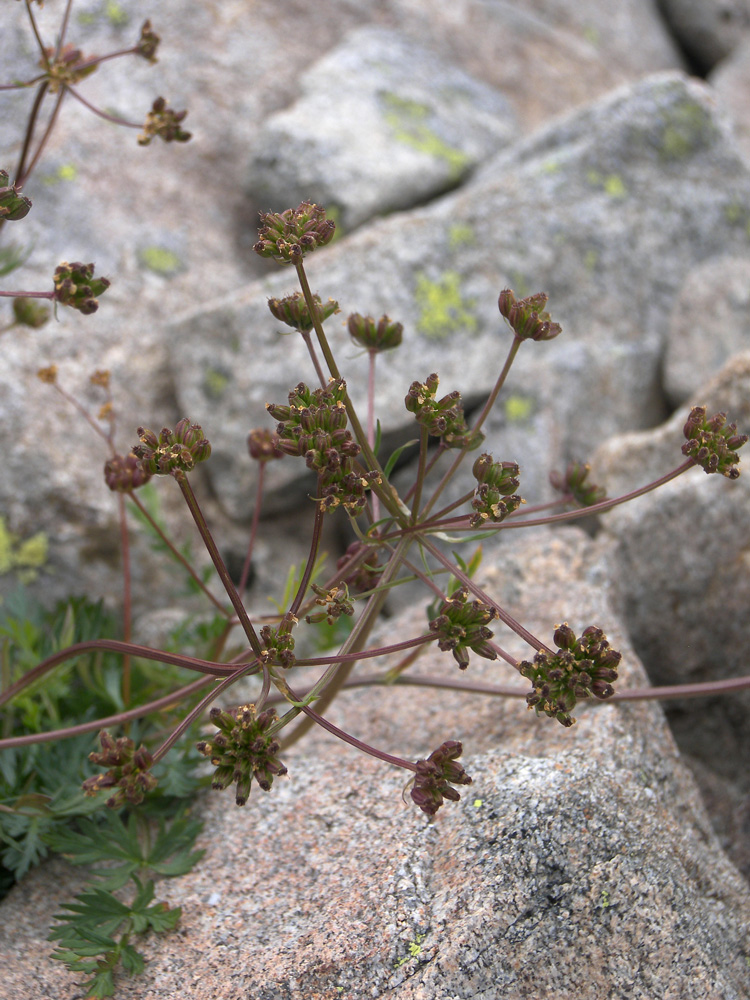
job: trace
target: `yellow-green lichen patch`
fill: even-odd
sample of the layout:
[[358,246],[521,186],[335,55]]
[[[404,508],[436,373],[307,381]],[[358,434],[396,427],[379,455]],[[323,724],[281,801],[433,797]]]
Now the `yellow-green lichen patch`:
[[47,536],[42,532],[37,533],[24,540],[17,535],[9,531],[4,518],[0,516],[0,576],[12,572],[16,572],[21,582],[28,583],[35,578],[40,567],[44,565],[48,556],[49,544]]
[[627,188],[621,176],[617,174],[604,175],[595,170],[589,170],[587,174],[587,179],[593,186],[601,188],[610,197],[614,199],[623,199],[627,194]]
[[63,164],[51,173],[45,174],[42,178],[42,182],[48,186],[53,186],[62,182],[70,182],[76,179],[78,175],[78,168],[73,164]]
[[418,274],[414,297],[419,310],[417,329],[427,337],[433,339],[444,339],[458,332],[475,332],[479,323],[473,312],[474,300],[465,299],[460,291],[461,279],[459,273],[445,271],[438,281],[432,281],[423,274]]
[[107,0],[104,10],[105,15],[108,21],[115,27],[124,27],[129,21],[129,15],[122,5],[114,0]]
[[534,410],[534,403],[531,398],[517,394],[508,397],[504,404],[504,411],[506,419],[510,423],[520,423],[528,421]]
[[228,375],[224,372],[214,368],[210,368],[205,371],[203,379],[203,388],[206,395],[209,399],[217,400],[221,399],[225,392],[230,380]]
[[450,249],[454,250],[473,245],[476,243],[476,235],[474,229],[470,225],[464,224],[456,224],[451,227],[448,232],[448,240]]
[[143,267],[165,277],[171,277],[183,270],[184,266],[182,259],[173,251],[158,245],[143,247],[138,253],[138,258]]
[[600,43],[600,34],[597,28],[592,25],[586,25],[583,29],[583,38],[593,46],[598,47]]
[[660,141],[660,154],[664,160],[674,160],[686,158],[710,144],[716,132],[716,127],[706,108],[694,101],[685,99],[671,108],[663,123]]
[[596,250],[589,249],[584,256],[584,266],[589,273],[593,272],[597,267],[599,256]]
[[397,969],[399,968],[411,960],[418,959],[421,954],[422,949],[421,946],[426,937],[426,933],[420,933],[415,935],[414,941],[410,942],[408,946],[409,954],[396,961],[393,967]]
[[426,155],[446,163],[453,178],[458,180],[470,164],[470,158],[461,150],[449,145],[429,126],[428,121],[433,115],[433,110],[429,105],[406,99],[390,92],[383,92],[380,97],[385,107],[384,118],[396,140]]
[[724,217],[729,225],[744,228],[746,236],[750,239],[750,210],[740,203],[732,202],[725,207],[724,212]]

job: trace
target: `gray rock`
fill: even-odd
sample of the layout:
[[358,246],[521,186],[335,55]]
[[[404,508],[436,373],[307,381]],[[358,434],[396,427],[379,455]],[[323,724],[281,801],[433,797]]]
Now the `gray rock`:
[[345,232],[374,216],[412,207],[460,184],[478,163],[508,144],[514,133],[514,116],[505,97],[399,32],[368,26],[352,33],[300,78],[300,98],[289,108],[267,118],[253,147],[247,185],[249,199],[264,210],[280,211],[307,199],[327,206]]
[[[607,513],[606,529],[616,539],[615,576],[622,614],[635,644],[655,683],[682,682],[734,675],[746,668],[746,649],[750,640],[750,621],[744,610],[750,601],[750,571],[743,553],[744,542],[741,526],[750,521],[750,478],[745,467],[747,446],[740,453],[740,478],[734,482],[693,469],[652,493]],[[604,444],[592,460],[592,478],[606,486],[609,496],[617,496],[658,478],[684,462],[682,429],[690,407],[685,406],[658,429],[613,439]],[[709,414],[724,410],[743,433],[750,431],[750,353],[737,356],[690,401],[707,407]],[[659,538],[658,546],[651,545],[650,538]]]
[[659,6],[672,33],[689,58],[701,72],[709,71],[734,49],[742,35],[750,28],[750,3],[746,0],[658,0]]
[[[114,282],[97,315],[84,318],[61,309],[57,322],[39,330],[4,333],[0,374],[0,428],[8,442],[0,487],[0,512],[10,533],[23,541],[44,533],[49,541],[48,569],[32,585],[48,601],[85,588],[120,602],[114,499],[102,488],[98,470],[107,455],[87,427],[34,380],[39,366],[57,363],[63,386],[96,411],[100,402],[87,386],[94,369],[110,368],[118,420],[117,448],[128,450],[138,424],[160,427],[182,418],[162,330],[165,322],[184,310],[226,295],[269,270],[251,251],[254,217],[243,192],[247,159],[261,122],[297,97],[299,75],[358,26],[374,22],[418,39],[446,61],[507,94],[525,131],[556,114],[652,69],[680,63],[648,0],[622,0],[616,12],[599,10],[596,3],[558,5],[553,17],[547,3],[511,5],[472,0],[437,7],[431,0],[392,0],[374,6],[343,0],[314,5],[257,0],[250,14],[243,0],[155,7],[147,0],[115,5],[93,0],[76,0],[67,38],[89,54],[132,46],[144,19],[151,17],[163,40],[156,67],[131,59],[111,60],[79,85],[83,97],[138,123],[159,93],[189,112],[186,124],[195,137],[186,147],[136,146],[136,130],[119,130],[96,118],[74,100],[65,100],[51,144],[25,191],[35,204],[27,219],[2,233],[32,252],[23,269],[3,280],[3,287],[48,288],[53,269],[62,259],[91,261]],[[5,44],[0,53],[1,79],[30,79],[39,69],[23,3],[8,3],[4,16]],[[33,92],[24,90],[2,93],[0,117],[7,169],[16,163]],[[154,585],[146,601],[171,601],[169,577],[161,577],[147,545],[136,541],[136,570]],[[47,44],[57,36],[60,7],[32,7]],[[164,507],[178,533],[185,524],[180,500],[164,487]],[[241,552],[236,529],[212,509],[213,525]],[[0,592],[16,586],[16,571],[0,576]],[[194,414],[217,436],[211,413]],[[288,533],[266,525],[267,531],[284,543]],[[223,376],[208,374],[215,390]],[[237,437],[244,455],[244,427]]]
[[[229,996],[290,1000],[294,997],[387,996],[400,1000],[483,995],[489,999],[536,996],[625,996],[646,1000],[715,996],[735,1000],[746,996],[750,892],[721,853],[686,768],[682,765],[657,707],[640,702],[582,710],[577,727],[567,731],[548,720],[535,720],[517,703],[456,693],[392,689],[345,693],[331,714],[359,736],[415,758],[449,732],[464,738],[467,768],[475,779],[458,804],[444,809],[433,823],[400,801],[404,777],[317,734],[289,755],[290,781],[278,781],[268,797],[254,793],[244,811],[219,794],[200,799],[195,810],[207,823],[200,844],[208,853],[191,875],[158,884],[158,898],[183,907],[181,927],[172,935],[142,942],[148,963],[143,977],[118,979],[118,997],[170,1000],[187,992],[195,1000]],[[596,547],[575,529],[552,536],[545,532],[507,547],[507,559],[490,568],[483,583],[532,628],[544,632],[562,607],[575,609],[576,625],[594,616],[620,645],[621,633],[606,599],[606,569],[598,560]],[[82,885],[80,875],[58,860],[30,874],[2,904],[4,989],[7,999],[74,1000],[76,979],[51,959],[45,938],[52,913]],[[511,668],[475,660],[469,677],[504,682]],[[624,682],[642,684],[643,672],[625,641]],[[449,654],[430,655],[419,669],[455,675]],[[391,624],[390,638],[411,633],[417,608]]]
[[734,127],[738,146],[746,160],[750,160],[750,110],[746,99],[750,82],[750,36],[744,36],[737,44],[730,55],[721,61],[709,76],[708,81],[715,90],[720,103],[731,117]]
[[706,261],[690,271],[676,300],[670,319],[664,362],[664,387],[673,407],[690,400],[694,393],[735,354],[750,348],[750,257],[732,257],[720,256]]
[[[659,490],[611,512],[602,521],[611,543],[610,567],[618,609],[654,684],[703,682],[746,674],[750,626],[747,609],[750,598],[750,567],[748,563],[745,526],[750,522],[750,490],[745,447],[740,453],[740,478],[733,482],[694,469]],[[677,741],[691,763],[711,808],[715,827],[734,862],[750,875],[750,834],[747,805],[750,794],[750,779],[739,763],[750,755],[750,692],[741,690],[731,695],[666,703],[667,714]],[[592,476],[606,484],[611,497],[645,484],[679,464],[683,424],[689,410],[686,406],[663,426],[647,433],[625,435],[604,445],[594,458]],[[742,432],[750,432],[750,352],[735,357],[692,401],[707,405],[709,413],[726,411]]]
[[[383,360],[377,409],[384,429],[414,437],[402,403],[410,382],[437,371],[446,392],[457,388],[471,405],[491,390],[511,341],[495,305],[501,288],[511,286],[521,295],[542,289],[549,293],[551,314],[563,324],[564,334],[548,344],[524,344],[497,417],[489,424],[486,449],[522,465],[524,495],[533,500],[548,497],[547,472],[570,457],[585,458],[603,438],[624,429],[651,426],[664,418],[660,365],[672,304],[692,266],[718,253],[746,253],[747,235],[739,219],[750,210],[750,175],[738,158],[707,87],[671,73],[623,89],[550,126],[485,165],[464,189],[422,209],[380,222],[310,257],[308,272],[313,290],[339,300],[343,312],[387,313],[405,324],[403,347]],[[269,263],[269,278],[179,319],[168,332],[180,406],[189,414],[212,413],[214,454],[208,470],[218,497],[232,517],[246,517],[254,472],[244,462],[245,435],[250,426],[267,424],[265,401],[284,402],[290,388],[313,374],[302,341],[293,335],[280,342],[266,308],[266,297],[290,292],[296,284],[288,271],[275,275]],[[356,404],[364,403],[367,359],[356,356],[339,317],[328,322],[329,337]],[[301,463],[283,461],[269,468],[269,488],[287,495]],[[212,370],[221,374],[223,392],[211,395],[205,380]],[[513,423],[513,454],[509,454],[503,432]],[[465,491],[471,483],[466,478],[455,490]]]

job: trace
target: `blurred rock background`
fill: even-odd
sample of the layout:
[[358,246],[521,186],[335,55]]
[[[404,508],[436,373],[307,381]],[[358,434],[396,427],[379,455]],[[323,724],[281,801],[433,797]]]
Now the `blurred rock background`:
[[[640,485],[680,463],[681,423],[694,402],[728,410],[743,431],[750,429],[750,324],[750,3],[746,0],[622,0],[615,6],[584,0],[381,0],[176,2],[75,0],[68,37],[87,54],[133,45],[147,16],[163,39],[156,67],[133,59],[109,62],[79,86],[88,101],[138,122],[159,93],[188,112],[189,144],[138,148],[134,132],[116,128],[69,99],[40,166],[25,189],[33,211],[1,232],[30,254],[23,269],[4,279],[4,287],[46,288],[60,260],[91,260],[113,283],[93,317],[60,309],[57,320],[38,330],[13,328],[0,336],[0,426],[6,446],[0,488],[0,594],[9,594],[21,579],[47,602],[81,591],[120,601],[117,507],[99,472],[107,452],[88,426],[34,373],[54,362],[62,385],[96,411],[102,399],[87,381],[94,369],[110,369],[122,451],[134,444],[139,423],[157,429],[186,415],[203,426],[215,450],[195,482],[229,565],[242,565],[257,479],[244,443],[251,428],[271,425],[264,403],[284,401],[291,386],[312,376],[303,343],[280,332],[265,299],[294,290],[293,275],[253,254],[258,210],[287,208],[310,196],[335,210],[341,235],[309,261],[312,288],[343,307],[327,326],[354,399],[364,401],[366,370],[343,326],[348,312],[388,314],[405,324],[404,347],[382,359],[379,416],[392,447],[414,435],[402,400],[411,381],[437,371],[445,391],[460,389],[468,409],[482,405],[510,341],[496,306],[499,290],[546,291],[564,334],[549,344],[525,345],[487,431],[486,450],[521,465],[521,493],[532,502],[550,499],[549,472],[573,459],[594,460],[596,475],[612,495]],[[655,684],[740,674],[750,637],[747,479],[727,484],[697,472],[588,526],[592,548],[579,576],[607,591],[611,613]],[[704,849],[716,871],[724,849],[746,876],[750,869],[747,697],[667,707],[675,736],[701,787],[717,839]],[[269,591],[278,597],[290,563],[303,559],[312,512],[302,464],[288,460],[270,466],[268,500],[248,600],[254,612],[265,613]],[[142,636],[154,630],[154,611],[176,605],[174,578],[134,527],[135,592]],[[4,5],[0,78],[31,79],[38,59],[22,3]],[[13,172],[32,90],[0,93],[0,166]],[[738,972],[701,980],[694,994],[645,978],[646,958],[626,996],[744,996]],[[181,540],[195,539],[173,483],[157,483],[161,512]],[[585,733],[518,752],[533,759],[594,751]],[[745,889],[734,887],[731,940],[748,955]],[[515,722],[475,750],[511,747],[529,720],[514,707]],[[36,13],[45,41],[54,42],[61,5],[50,1]],[[554,980],[498,978],[496,982],[566,997]],[[325,544],[333,559],[350,541],[345,523],[331,521]],[[485,566],[503,567],[511,549],[502,540],[486,549]],[[707,882],[692,861],[683,874],[663,876],[694,888]],[[440,996],[424,968],[425,995],[392,982],[397,997]],[[646,728],[671,748],[660,710],[652,710]],[[690,827],[694,854],[709,835],[699,819]],[[578,613],[546,603],[550,623]],[[693,787],[676,762],[671,787]],[[466,717],[463,739],[488,730]],[[549,535],[563,546],[579,534],[563,529]],[[372,738],[391,738],[387,712]],[[468,986],[459,976],[449,987],[459,996]],[[689,789],[691,816],[703,808]],[[632,837],[651,851],[647,831]]]

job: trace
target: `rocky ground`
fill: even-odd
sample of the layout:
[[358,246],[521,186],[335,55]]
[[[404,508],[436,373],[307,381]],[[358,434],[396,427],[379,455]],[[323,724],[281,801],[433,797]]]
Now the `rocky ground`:
[[[750,3],[685,0],[598,2],[462,0],[197,3],[75,0],[69,36],[88,54],[131,45],[148,16],[163,39],[157,66],[116,60],[79,85],[86,99],[138,121],[158,93],[188,110],[189,144],[144,147],[71,100],[28,187],[32,213],[1,232],[30,250],[28,262],[4,283],[46,288],[59,260],[92,260],[113,282],[93,317],[68,312],[39,330],[13,328],[0,340],[0,423],[7,446],[0,486],[0,594],[17,587],[23,542],[44,535],[49,553],[29,585],[49,602],[78,589],[119,601],[116,508],[98,473],[107,451],[35,372],[54,362],[62,385],[95,410],[100,402],[87,380],[93,369],[111,369],[120,447],[132,446],[138,424],[161,428],[186,414],[204,426],[214,451],[197,484],[227,559],[242,560],[257,474],[247,456],[246,436],[310,369],[302,342],[281,334],[265,300],[294,289],[290,275],[252,253],[257,212],[312,197],[335,209],[341,236],[309,262],[312,288],[342,305],[328,329],[353,397],[363,401],[367,373],[341,322],[350,311],[388,313],[405,325],[403,348],[383,360],[378,411],[390,445],[414,436],[402,401],[410,382],[436,370],[446,391],[459,389],[469,408],[482,402],[495,380],[509,338],[496,307],[499,290],[545,291],[564,335],[521,351],[508,391],[487,427],[486,450],[520,464],[524,497],[550,499],[549,471],[588,458],[612,496],[677,466],[686,409],[704,402],[750,429],[750,111]],[[400,690],[342,697],[331,717],[395,752],[420,755],[445,737],[462,738],[477,791],[432,823],[401,806],[399,777],[316,736],[290,759],[290,782],[240,812],[218,795],[201,802],[208,854],[195,873],[164,888],[186,911],[180,931],[152,945],[145,979],[121,986],[121,997],[438,997],[747,997],[750,948],[750,789],[741,764],[750,750],[746,697],[677,703],[666,711],[647,705],[586,710],[572,731],[530,720],[517,704]],[[548,632],[551,622],[600,620],[626,653],[625,684],[672,683],[741,674],[748,641],[747,479],[729,483],[695,472],[589,526],[503,540],[486,553],[487,587],[523,621]],[[58,861],[33,873],[3,902],[7,1000],[78,997],[74,978],[45,958],[48,917],[77,878]],[[305,552],[310,485],[291,460],[273,465],[249,603],[258,611]],[[145,537],[135,532],[135,586],[141,636],[174,604],[171,579]],[[5,10],[0,77],[30,79],[36,60],[22,2]],[[1,94],[2,167],[11,170],[20,146],[29,92]],[[160,482],[163,513],[179,536],[191,537],[176,496]],[[45,38],[53,39],[61,6],[49,1],[37,14]],[[417,606],[390,619],[389,634],[405,635],[423,610]],[[334,522],[325,545],[333,556],[348,543],[345,525]],[[476,678],[503,681],[502,670],[484,662],[470,667]],[[451,667],[437,653],[427,672]]]

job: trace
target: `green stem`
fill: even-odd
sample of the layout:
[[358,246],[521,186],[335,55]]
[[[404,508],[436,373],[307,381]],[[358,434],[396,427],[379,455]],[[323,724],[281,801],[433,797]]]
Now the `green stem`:
[[[385,588],[371,596],[363,613],[338,654],[361,653],[380,614],[388,592]],[[311,696],[318,698],[318,706],[322,712],[331,704],[356,663],[356,659],[344,662],[336,658],[311,690]],[[412,543],[413,539],[406,537],[400,540],[381,577],[381,582],[387,584],[397,571],[400,565],[400,561]],[[284,741],[285,749],[296,742],[311,726],[314,720],[307,712],[307,716]]]
[[[478,433],[488,416],[505,381],[522,342],[517,336],[514,340],[508,352],[504,365],[492,391],[471,430],[472,437]],[[442,478],[429,501],[421,512],[421,517],[424,519],[434,505],[448,483],[452,479],[468,453],[469,448],[463,448],[456,457],[451,465]]]
[[[355,437],[362,450],[367,468],[380,472],[381,482],[372,484],[372,489],[389,512],[404,526],[407,522],[406,513],[399,504],[369,443],[350,398],[346,388],[344,394],[344,402]],[[312,319],[318,341],[332,377],[337,380],[344,382],[334,358],[320,319],[302,262],[296,265],[296,269],[301,288]]]

